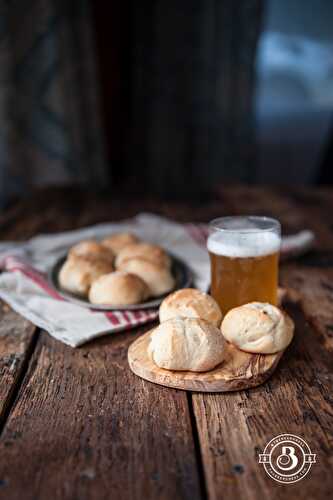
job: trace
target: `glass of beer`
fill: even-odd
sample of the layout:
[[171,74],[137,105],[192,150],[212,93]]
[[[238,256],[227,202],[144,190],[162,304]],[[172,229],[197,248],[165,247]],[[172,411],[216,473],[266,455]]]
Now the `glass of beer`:
[[224,217],[213,220],[210,224],[210,232],[207,243],[211,265],[211,293],[219,305],[224,315],[233,308],[252,301],[267,302],[277,306],[278,268],[278,264],[281,241],[281,227],[278,221],[269,217],[249,216],[236,216],[234,217]]

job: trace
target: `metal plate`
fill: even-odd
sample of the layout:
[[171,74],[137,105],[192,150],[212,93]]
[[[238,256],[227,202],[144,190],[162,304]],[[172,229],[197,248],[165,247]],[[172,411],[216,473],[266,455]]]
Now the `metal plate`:
[[[96,310],[106,311],[119,310],[139,310],[158,307],[162,301],[170,292],[159,297],[138,304],[132,305],[110,306],[112,305],[100,305],[92,304],[87,300],[79,296],[66,291],[61,288],[59,284],[58,277],[59,272],[63,264],[67,257],[67,254],[57,260],[49,272],[49,280],[51,284],[63,298],[71,302],[84,307]],[[177,283],[172,291],[191,286],[192,282],[192,274],[189,268],[179,259],[169,254],[172,260],[171,271]]]

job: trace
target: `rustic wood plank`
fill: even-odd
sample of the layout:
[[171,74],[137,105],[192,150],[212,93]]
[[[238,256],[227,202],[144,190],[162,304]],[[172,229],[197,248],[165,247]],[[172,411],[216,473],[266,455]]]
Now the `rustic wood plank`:
[[282,229],[284,234],[292,233],[304,229],[312,229],[316,235],[316,241],[315,250],[323,251],[327,249],[333,249],[333,235],[332,224],[330,224],[330,210],[333,210],[333,189],[327,190],[323,190],[309,189],[291,187],[285,188],[235,186],[231,189],[227,187],[219,190],[220,197],[223,204],[228,206],[231,214],[238,215],[245,214],[266,215],[278,218],[282,224]]
[[172,203],[158,199],[138,197],[132,194],[120,198],[107,192],[98,193],[81,191],[77,189],[64,188],[60,189],[51,188],[36,191],[33,196],[19,202],[0,215],[0,225],[2,240],[24,240],[42,232],[53,232],[69,230],[98,223],[114,221],[132,217],[141,212],[152,212],[170,217],[180,221],[208,221],[219,215],[227,214],[227,208],[222,205],[220,199],[209,199],[203,198],[193,202],[185,201]]
[[201,495],[186,393],[161,387],[145,382],[131,373],[127,364],[127,346],[136,337],[130,332],[103,338],[79,349],[71,349],[56,341],[46,334],[41,334],[17,401],[5,428],[0,446],[0,464],[2,491],[7,500],[45,499],[51,495],[52,499],[143,499],[200,499]]
[[228,206],[230,211],[230,215],[245,215],[247,214],[272,216],[279,219],[282,224],[283,233],[292,233],[302,229],[309,228],[309,222],[307,217],[303,210],[295,207],[294,201],[288,198],[287,194],[281,195],[277,188],[259,187],[234,186],[232,189],[224,188],[220,190],[221,202]]
[[36,332],[36,327],[16,313],[7,305],[0,300],[0,429],[3,427],[18,386],[26,368],[26,364],[32,351],[34,344],[34,339]]
[[311,267],[303,267],[299,265],[290,265],[283,268],[281,274],[281,280],[286,287],[296,290],[300,305],[308,322],[314,327],[317,335],[319,335],[324,348],[328,351],[333,352],[333,267],[319,269]]
[[[332,404],[333,378],[331,358],[323,346],[315,332],[306,322],[301,313],[292,314],[296,320],[296,335],[295,340],[287,352],[275,374],[265,385],[249,391],[223,395],[192,395],[194,410],[197,423],[209,495],[210,499],[224,499],[235,498],[238,494],[241,499],[276,498],[303,499],[306,491],[306,498],[319,500],[332,496],[332,483],[331,479],[332,467],[331,459],[333,451],[333,417]],[[267,476],[262,466],[258,462],[258,453],[262,452],[269,440],[282,433],[292,433],[304,438],[318,458],[318,463],[313,466],[307,478],[292,485],[280,485]]]
[[[303,497],[319,499],[329,495],[332,447],[331,304],[331,271],[327,268],[333,268],[332,228],[329,223],[330,189],[323,198],[306,190],[301,195],[289,190],[258,188],[223,188],[219,200],[196,204],[180,203],[168,205],[155,200],[112,200],[109,195],[98,197],[82,193],[63,191],[43,192],[42,196],[12,209],[9,219],[0,217],[3,238],[27,238],[39,231],[59,231],[103,221],[128,217],[142,210],[151,210],[183,221],[196,219],[205,221],[224,214],[250,213],[267,214],[280,218],[288,232],[307,227],[314,229],[318,235],[317,249],[312,254],[284,267],[282,274],[283,283],[300,291],[300,306],[305,315],[297,310],[297,338],[272,381],[261,388],[228,395],[197,395],[193,397],[193,405],[210,498],[257,498],[260,494],[281,498],[287,495],[292,499]],[[54,498],[130,498],[184,498],[201,496],[186,400],[176,392],[132,379],[124,360],[126,345],[134,337],[131,333],[97,342],[73,352],[43,334],[31,362],[28,374],[6,427],[0,449],[0,485],[6,499],[27,498],[45,498],[51,490]],[[281,486],[272,481],[257,462],[257,454],[271,437],[281,432],[294,432],[306,438],[319,460],[306,479],[295,485]],[[317,301],[313,300],[312,286],[319,295]],[[122,400],[123,385],[128,396]],[[145,428],[147,421],[152,430]]]
[[[328,189],[309,189],[291,187],[283,194],[279,191],[280,197],[284,198],[293,207],[292,210],[302,214],[305,222],[309,228],[315,232],[316,238],[315,253],[322,252],[326,250],[333,251],[333,230],[332,221],[333,199],[333,192],[332,188]],[[330,191],[330,197],[328,194]]]
[[[54,497],[64,498],[76,496],[94,498],[94,488],[98,482],[98,498],[108,497],[113,490],[116,498],[171,498],[200,497],[199,481],[186,394],[154,387],[126,374],[127,366],[124,355],[126,348],[113,339],[110,344],[94,344],[74,352],[42,334],[42,343],[38,343],[22,390],[5,429],[1,448],[5,453],[0,454],[1,485],[5,488],[6,499],[26,497],[39,498],[50,491],[55,492]],[[51,232],[70,229],[100,222],[125,218],[144,210],[153,211],[183,220],[192,220],[193,210],[185,203],[175,203],[171,207],[156,200],[117,200],[106,194],[89,194],[76,190],[51,190],[41,190],[32,198],[16,204],[0,217],[0,224],[3,239],[26,239],[40,232]],[[94,449],[84,444],[90,440],[87,430],[84,443],[81,437],[85,422],[90,422],[94,416],[97,421],[92,438]],[[91,409],[91,398],[95,398],[102,412],[101,416]],[[71,410],[72,399],[76,389],[75,409]],[[112,360],[111,365],[105,368],[107,356]],[[48,475],[49,468],[54,474],[54,480]],[[211,218],[209,207],[205,218]],[[126,339],[126,334],[120,334],[119,339]],[[130,333],[127,341],[135,337]],[[66,459],[62,465],[65,449]],[[103,431],[108,435],[104,440]]]
[[[271,215],[280,219],[287,233],[309,227],[316,232],[317,244],[315,251],[309,256],[282,266],[281,285],[293,288],[295,297],[299,298],[298,309],[290,311],[296,320],[296,337],[273,377],[263,387],[228,395],[192,395],[192,401],[203,458],[203,464],[210,499],[233,498],[238,495],[243,499],[255,499],[265,497],[298,499],[304,497],[317,500],[332,495],[333,416],[333,375],[331,358],[333,313],[332,288],[333,265],[327,255],[333,247],[332,230],[324,210],[305,205],[293,195],[281,194],[278,189],[246,188],[240,186],[233,189],[223,188],[220,193],[222,202],[227,205],[233,214],[251,213]],[[262,451],[268,441],[280,433],[293,433],[306,439],[313,451],[318,457],[318,464],[314,465],[308,477],[298,483],[288,486],[280,485],[268,477],[258,461],[258,453]],[[319,269],[317,262],[324,250],[326,256]]]

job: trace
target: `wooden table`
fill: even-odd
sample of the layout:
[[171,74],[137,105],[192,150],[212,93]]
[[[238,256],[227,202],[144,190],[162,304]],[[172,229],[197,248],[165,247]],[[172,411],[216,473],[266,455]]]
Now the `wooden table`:
[[[248,188],[237,187],[221,189],[214,200],[200,200],[196,203],[166,203],[149,200],[120,200],[68,190],[40,191],[32,200],[15,204],[0,217],[1,237],[5,239],[25,239],[41,232],[53,232],[126,217],[147,209],[181,220],[207,221],[219,215],[250,213],[274,215],[282,221],[284,230],[288,232],[311,227],[317,234],[317,247],[310,255],[281,266],[281,284],[295,290],[300,303],[291,310],[297,326],[295,339],[272,378],[262,386],[252,390],[226,394],[193,394],[157,386],[139,379],[130,372],[126,358],[128,346],[145,328],[105,337],[75,350],[57,341],[2,304],[0,330],[0,498],[8,500],[81,499],[224,499],[323,499],[333,495],[333,189],[288,189]],[[292,433],[304,438],[317,456],[317,461],[306,478],[296,484],[282,485],[272,480],[258,463],[258,455],[270,439],[281,433]]]

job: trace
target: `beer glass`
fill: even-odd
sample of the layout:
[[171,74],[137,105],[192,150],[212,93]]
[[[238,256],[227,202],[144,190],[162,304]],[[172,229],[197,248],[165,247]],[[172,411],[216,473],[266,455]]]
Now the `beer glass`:
[[224,314],[234,307],[254,301],[265,302],[277,305],[278,265],[281,238],[281,230],[280,223],[276,220],[268,217],[250,216],[236,216],[234,217],[224,217],[213,220],[210,224],[210,232],[207,242],[211,265],[211,293],[219,305]]

